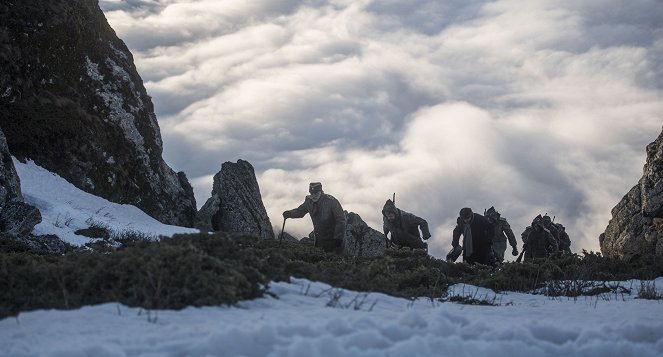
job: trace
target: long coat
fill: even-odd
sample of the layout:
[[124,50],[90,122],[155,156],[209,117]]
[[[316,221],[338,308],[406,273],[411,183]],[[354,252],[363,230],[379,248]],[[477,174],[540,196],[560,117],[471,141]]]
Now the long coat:
[[457,219],[457,224],[453,231],[453,237],[452,246],[457,246],[461,235],[464,235],[463,244],[463,260],[471,264],[478,263],[487,265],[491,264],[492,250],[493,227],[485,217],[473,212],[473,220],[469,223],[472,239],[472,251],[469,255],[465,248],[469,245],[465,241],[465,223],[459,216]]
[[346,222],[345,214],[342,207],[337,199],[330,195],[323,193],[317,202],[313,202],[310,195],[306,197],[304,202],[297,208],[288,211],[291,218],[303,218],[307,213],[310,215],[314,228],[316,246],[321,246],[325,251],[341,250],[345,234]]

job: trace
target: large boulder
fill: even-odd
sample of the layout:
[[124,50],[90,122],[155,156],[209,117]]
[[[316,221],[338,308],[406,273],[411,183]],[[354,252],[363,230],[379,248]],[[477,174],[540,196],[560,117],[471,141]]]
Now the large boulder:
[[663,131],[656,140],[647,146],[647,158],[642,177],[638,183],[627,193],[612,211],[612,217],[604,233],[600,235],[599,240],[603,256],[629,259],[663,257]]
[[371,257],[384,255],[386,250],[386,243],[384,234],[368,226],[357,213],[350,212],[346,214],[346,227],[344,254],[352,256],[365,257]]
[[0,2],[0,120],[0,126],[5,132],[10,150],[20,160],[31,159],[37,164],[59,175],[81,189],[114,202],[134,205],[163,223],[192,227],[196,214],[196,205],[192,190],[184,174],[174,172],[162,159],[162,139],[152,103],[136,70],[131,53],[109,25],[97,2],[89,0],[51,1],[35,0],[9,0]]
[[211,196],[199,211],[196,227],[202,230],[241,233],[253,235],[263,239],[275,239],[272,226],[263,203],[254,170],[251,164],[243,160],[238,160],[237,163],[227,162],[223,163],[220,171],[214,176],[213,187]]

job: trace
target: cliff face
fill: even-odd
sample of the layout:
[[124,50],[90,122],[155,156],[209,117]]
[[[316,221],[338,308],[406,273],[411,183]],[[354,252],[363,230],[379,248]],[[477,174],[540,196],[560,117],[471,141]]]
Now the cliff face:
[[221,170],[214,177],[213,189],[210,197],[198,213],[197,229],[219,231],[238,233],[243,233],[256,236],[263,239],[275,239],[272,226],[263,203],[253,167],[246,161],[238,159],[237,163],[227,162],[223,163]]
[[599,238],[602,253],[606,256],[623,258],[628,259],[656,257],[663,257],[663,131],[656,140],[647,146],[647,160],[643,170],[643,176],[638,183],[629,191],[612,211],[612,217],[605,231]]
[[132,55],[107,22],[96,0],[49,1],[43,0],[7,0],[0,5],[0,127],[5,132],[10,152],[20,159],[32,159],[37,164],[61,176],[83,190],[115,202],[135,205],[161,222],[192,227],[196,214],[196,205],[192,190],[184,173],[176,173],[162,160],[162,141],[152,103],[135,68]]

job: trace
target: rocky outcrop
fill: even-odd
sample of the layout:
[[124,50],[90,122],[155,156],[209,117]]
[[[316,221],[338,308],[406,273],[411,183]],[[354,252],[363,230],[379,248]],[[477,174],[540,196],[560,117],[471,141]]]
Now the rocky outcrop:
[[663,257],[663,131],[656,140],[647,146],[647,158],[642,177],[637,185],[629,191],[612,211],[612,217],[604,233],[600,235],[599,240],[603,256],[631,259],[657,257]]
[[346,232],[344,245],[344,254],[352,256],[367,257],[381,256],[385,254],[386,246],[385,238],[384,234],[368,226],[357,213],[350,212],[346,214]]
[[135,205],[163,223],[192,227],[196,214],[196,205],[192,190],[184,174],[174,172],[162,159],[162,139],[152,103],[135,68],[132,55],[107,22],[96,1],[88,0],[53,1],[27,0],[7,0],[0,4],[0,117],[0,126],[5,132],[10,150],[20,160],[29,158],[39,165],[59,175],[81,189],[114,202]]
[[30,234],[36,225],[41,222],[41,215],[38,209],[33,206],[23,202],[23,197],[21,193],[20,181],[16,171],[9,151],[4,134],[0,129],[0,228],[0,232],[8,236],[25,236]]
[[264,239],[274,239],[274,234],[272,226],[263,203],[253,167],[246,161],[238,159],[237,163],[226,162],[222,164],[222,168],[214,177],[213,187],[211,196],[198,213],[198,222],[196,227],[202,230],[207,230],[249,234]]

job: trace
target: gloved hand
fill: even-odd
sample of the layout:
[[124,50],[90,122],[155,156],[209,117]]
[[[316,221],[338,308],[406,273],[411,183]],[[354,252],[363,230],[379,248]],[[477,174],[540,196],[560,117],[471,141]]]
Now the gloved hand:
[[284,219],[291,218],[292,218],[291,213],[290,215],[290,211],[284,211],[283,214]]
[[518,256],[519,252],[517,248],[517,247],[514,246],[512,251],[512,255],[514,256]]
[[427,240],[431,238],[430,234],[429,236],[427,236],[423,237],[423,240]]

